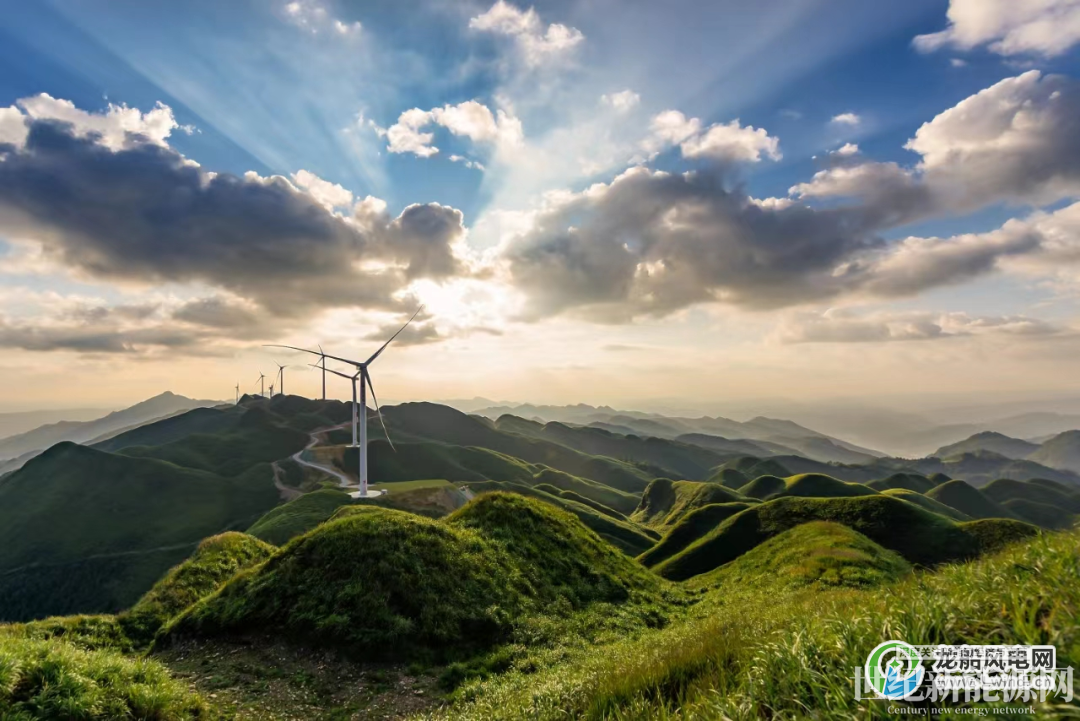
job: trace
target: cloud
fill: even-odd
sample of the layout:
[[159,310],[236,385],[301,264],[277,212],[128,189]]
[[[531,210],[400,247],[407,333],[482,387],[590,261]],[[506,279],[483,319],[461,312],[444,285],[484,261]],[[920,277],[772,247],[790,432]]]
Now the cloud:
[[439,152],[433,144],[434,134],[422,130],[433,123],[444,127],[455,135],[468,138],[475,143],[486,143],[502,149],[519,147],[523,141],[523,130],[521,122],[512,113],[500,108],[494,113],[486,106],[474,100],[469,100],[456,105],[447,105],[426,111],[416,108],[403,112],[396,123],[388,128],[385,134],[388,141],[388,150],[393,153],[412,153],[420,157],[429,157]]
[[450,155],[448,159],[452,162],[458,163],[462,163],[465,167],[482,171],[485,170],[485,166],[479,162],[460,155]]
[[0,109],[0,145],[9,144],[19,148],[25,144],[31,124],[35,122],[54,121],[66,124],[74,136],[81,138],[93,137],[97,143],[115,151],[134,144],[149,143],[165,146],[173,131],[178,129],[189,133],[193,131],[192,126],[179,126],[170,107],[158,102],[152,110],[145,113],[125,105],[109,104],[103,113],[92,113],[79,109],[72,102],[42,94],[18,100],[15,106]]
[[986,335],[1021,336],[1048,336],[1064,333],[1063,329],[1039,319],[1016,315],[1002,316],[972,316],[966,313],[892,312],[861,314],[845,309],[830,309],[824,312],[808,312],[791,314],[781,322],[774,335],[775,340],[786,344],[819,343],[869,343],[937,340]]
[[733,162],[759,162],[763,155],[775,160],[780,160],[779,140],[762,129],[741,126],[737,118],[726,124],[716,123],[703,130],[703,125],[699,118],[687,118],[681,111],[667,110],[655,115],[650,122],[650,134],[640,145],[651,157],[669,147],[679,145],[682,156],[686,158],[703,158]]
[[1075,0],[1032,0],[1025,2],[1013,0],[951,0],[947,14],[949,22],[945,30],[931,34],[917,36],[912,43],[922,52],[930,52],[946,47],[969,50],[986,44],[992,52],[1005,56],[1029,54],[1053,57],[1064,53],[1080,41],[1080,3]]
[[[393,342],[398,346],[421,345],[437,342],[443,340],[435,326],[431,322],[409,324]],[[400,324],[387,324],[364,336],[364,340],[374,341],[383,343],[401,328]]]
[[622,91],[610,94],[605,94],[601,96],[601,103],[612,108],[617,112],[622,113],[628,112],[640,104],[640,95],[628,89]]
[[349,207],[353,201],[353,194],[340,185],[329,182],[306,170],[301,169],[291,177],[295,185],[303,189],[317,201],[329,209],[337,207]]
[[848,157],[859,154],[860,150],[858,145],[853,143],[846,143],[835,151],[832,152],[837,156]]
[[835,116],[830,121],[831,123],[836,125],[857,126],[861,124],[862,120],[858,114],[851,112],[846,112]]
[[350,36],[358,34],[362,29],[360,21],[346,21],[333,17],[327,8],[315,0],[292,0],[283,6],[283,14],[286,20],[300,28],[315,34],[325,31],[330,31],[340,36]]
[[533,319],[561,313],[571,313],[609,322],[619,322],[641,315],[662,315],[695,303],[716,300],[752,308],[773,308],[829,297],[848,289],[856,281],[845,276],[844,265],[854,255],[883,245],[858,211],[815,210],[801,205],[777,203],[768,208],[738,192],[725,189],[718,176],[709,172],[670,174],[638,167],[625,172],[609,184],[597,184],[580,193],[560,195],[534,217],[532,227],[509,242],[502,252],[515,287],[527,297],[525,316]]
[[534,67],[563,59],[585,40],[584,35],[575,28],[556,23],[545,26],[533,7],[524,11],[502,0],[498,0],[489,10],[469,20],[469,29],[501,35],[511,38],[526,65]]
[[440,205],[413,205],[392,219],[381,202],[368,198],[356,205],[351,216],[328,211],[322,192],[305,192],[284,178],[209,173],[148,136],[129,134],[123,138],[80,134],[77,126],[27,119],[28,134],[23,146],[8,152],[0,163],[0,233],[40,243],[45,257],[92,279],[142,284],[162,282],[200,284],[226,291],[257,305],[276,317],[300,318],[333,306],[403,310],[402,295],[415,278],[445,279],[464,270],[455,252],[465,234],[460,211]]

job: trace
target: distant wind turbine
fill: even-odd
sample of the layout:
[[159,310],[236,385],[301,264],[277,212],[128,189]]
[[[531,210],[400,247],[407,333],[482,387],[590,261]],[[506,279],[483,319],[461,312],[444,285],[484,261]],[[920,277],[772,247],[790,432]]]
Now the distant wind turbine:
[[320,359],[322,371],[322,400],[326,401],[326,357],[323,351],[321,344],[318,345],[321,357]]
[[[351,365],[357,369],[357,373],[352,377],[329,369],[324,369],[336,375],[351,379],[354,385],[353,445],[359,447],[359,460],[358,471],[360,486],[359,497],[368,497],[367,420],[366,391],[370,390],[381,423],[385,433],[386,428],[376,396],[368,368],[390,344],[417,317],[424,307],[420,306],[410,319],[373,354],[365,361],[357,361],[328,354],[321,350],[317,351],[298,347],[282,345],[267,345],[267,347],[287,348],[320,356],[325,367],[325,360],[329,358]],[[357,403],[355,391],[356,380],[360,380],[359,405]]]
[[286,367],[285,365],[278,364],[279,372],[277,377],[280,381],[278,388],[279,394],[284,395],[284,371]]
[[270,398],[272,399],[274,395],[274,385],[273,383],[269,385],[270,394]]
[[236,403],[237,405],[239,401],[239,397],[240,385],[238,382],[236,385]]
[[260,371],[260,375],[257,381],[260,385],[260,396],[265,398],[265,386],[264,382],[265,378],[264,374]]

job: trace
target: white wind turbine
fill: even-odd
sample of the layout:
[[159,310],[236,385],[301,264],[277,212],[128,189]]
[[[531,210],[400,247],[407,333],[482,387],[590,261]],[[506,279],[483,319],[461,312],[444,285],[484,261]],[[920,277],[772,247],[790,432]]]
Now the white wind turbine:
[[239,397],[240,385],[238,382],[236,385],[236,403],[237,405],[239,401]]
[[264,374],[260,371],[260,375],[257,381],[260,385],[260,396],[265,398],[265,378]]
[[281,364],[275,363],[279,367],[279,372],[276,378],[280,381],[278,387],[278,391],[279,395],[284,395],[284,371],[286,366]]
[[[389,441],[389,436],[381,412],[368,368],[390,344],[415,318],[424,309],[421,305],[408,321],[373,354],[365,361],[357,361],[328,354],[321,350],[317,351],[298,347],[282,345],[268,345],[267,347],[287,348],[320,356],[325,368],[325,360],[329,358],[351,365],[357,369],[356,375],[350,376],[328,369],[324,369],[339,376],[352,379],[354,391],[353,412],[353,445],[359,449],[359,459],[358,470],[360,490],[357,497],[368,497],[367,418],[367,408],[366,401],[367,391],[370,390],[381,423]],[[356,380],[360,380],[359,403],[357,405]]]

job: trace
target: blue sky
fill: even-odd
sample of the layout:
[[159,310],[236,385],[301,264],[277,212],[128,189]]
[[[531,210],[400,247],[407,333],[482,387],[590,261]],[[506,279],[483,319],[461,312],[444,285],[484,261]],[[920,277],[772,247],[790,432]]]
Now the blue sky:
[[[708,397],[891,392],[910,373],[927,389],[1043,391],[1057,383],[1074,345],[1075,300],[1071,216],[1078,176],[1067,120],[1080,58],[1072,32],[1075,2],[1051,0],[1015,13],[1006,0],[686,2],[367,2],[308,0],[163,3],[128,0],[49,0],[6,4],[0,23],[0,103],[31,125],[70,121],[56,105],[19,105],[43,93],[82,112],[69,130],[76,136],[118,108],[137,109],[139,125],[158,104],[168,107],[171,129],[148,144],[116,140],[111,149],[129,173],[165,152],[210,173],[243,177],[246,191],[274,186],[279,201],[253,199],[243,209],[218,209],[198,233],[230,226],[220,243],[186,259],[185,217],[170,217],[168,230],[149,227],[160,206],[137,227],[120,223],[161,200],[117,192],[66,218],[62,192],[27,200],[32,173],[0,181],[0,292],[0,364],[25,378],[13,391],[16,405],[42,395],[61,366],[100,379],[103,367],[124,369],[98,395],[138,395],[177,377],[191,395],[213,394],[211,377],[236,375],[260,361],[260,342],[332,342],[361,347],[423,300],[430,310],[387,383],[396,397],[483,395],[539,401],[674,398],[706,384]],[[604,348],[662,346],[731,366],[730,381],[703,375],[644,391],[642,380],[656,366]],[[345,262],[357,266],[338,281],[357,291],[338,301],[324,298],[309,275]],[[458,371],[453,380],[413,382],[434,348]],[[302,217],[318,224],[246,249],[243,239]],[[307,246],[323,253],[324,235],[336,239],[303,278],[283,271]],[[579,353],[546,366],[531,344],[575,343]],[[297,214],[251,219],[266,202],[295,202]],[[281,260],[257,278],[242,279],[255,252]],[[547,397],[534,390],[559,363],[571,369]],[[943,114],[982,93],[986,104],[947,121]],[[1013,378],[1035,355],[1042,369],[1038,381]],[[1051,132],[1023,133],[1027,106]],[[966,360],[1007,356],[972,376]],[[671,204],[633,223],[626,218],[652,202]],[[864,377],[852,378],[850,359],[872,357]],[[493,384],[490,364],[517,368]],[[675,188],[660,173],[696,175]],[[242,332],[225,334],[225,316],[245,323]],[[234,278],[205,264],[236,263]],[[20,138],[15,154],[39,152]],[[664,367],[664,377],[686,373],[678,364]],[[1041,226],[1031,215],[1056,213]]]

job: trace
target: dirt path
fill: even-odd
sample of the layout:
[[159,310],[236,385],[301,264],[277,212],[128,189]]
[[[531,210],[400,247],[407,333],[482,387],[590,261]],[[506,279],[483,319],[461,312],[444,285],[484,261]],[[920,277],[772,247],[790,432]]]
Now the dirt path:
[[[302,457],[305,452],[321,442],[326,441],[325,434],[334,430],[350,427],[350,422],[335,426],[318,429],[310,433],[310,439],[306,447],[289,458],[299,464],[336,478],[342,490],[352,491],[358,489],[358,484],[343,472],[331,465],[324,465],[307,460]],[[283,473],[276,461],[273,465],[274,471],[275,485],[281,494],[284,500],[291,500],[304,494],[300,491],[287,486],[280,480]]]

